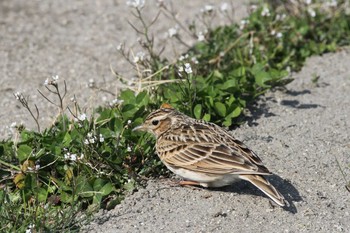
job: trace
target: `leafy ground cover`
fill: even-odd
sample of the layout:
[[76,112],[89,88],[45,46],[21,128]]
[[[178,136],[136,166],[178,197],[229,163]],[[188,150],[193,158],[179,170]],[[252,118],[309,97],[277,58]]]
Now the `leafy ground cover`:
[[[80,224],[87,220],[86,215],[100,208],[110,209],[120,202],[126,193],[135,189],[145,177],[167,174],[154,152],[154,139],[146,134],[132,132],[132,128],[143,122],[143,117],[166,101],[188,115],[217,123],[225,127],[232,127],[241,123],[244,119],[244,110],[260,95],[274,87],[284,85],[291,81],[288,74],[301,68],[306,58],[312,55],[335,51],[350,43],[350,18],[343,3],[323,2],[293,4],[278,6],[264,4],[253,7],[249,16],[238,24],[233,23],[219,28],[208,28],[207,32],[197,31],[195,25],[182,26],[190,34],[199,41],[174,63],[165,60],[155,48],[153,36],[148,33],[154,22],[145,22],[142,13],[143,5],[142,1],[129,2],[136,18],[140,20],[142,27],[131,26],[144,38],[139,42],[144,52],[134,55],[122,45],[118,48],[121,54],[135,69],[138,78],[131,81],[116,72],[116,77],[127,86],[110,107],[100,106],[89,119],[73,98],[73,108],[66,108],[63,103],[66,95],[66,83],[54,76],[46,81],[46,90],[39,93],[46,99],[60,109],[60,116],[54,125],[44,130],[40,129],[37,109],[30,108],[28,101],[20,92],[14,95],[37,121],[37,131],[26,130],[22,125],[16,128],[18,138],[10,139],[0,142],[0,219],[1,231],[34,231],[78,230]],[[203,22],[209,22],[215,10],[209,5],[203,8]],[[180,30],[173,28],[168,35],[182,43]],[[174,13],[162,4],[159,12],[172,17]],[[56,99],[47,98],[49,93],[54,94]],[[229,14],[222,5],[222,13]]]

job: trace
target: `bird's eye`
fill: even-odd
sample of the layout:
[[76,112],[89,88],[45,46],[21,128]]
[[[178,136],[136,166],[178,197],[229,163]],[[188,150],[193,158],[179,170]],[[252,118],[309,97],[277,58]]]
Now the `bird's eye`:
[[152,122],[152,126],[153,124],[154,126],[158,125],[159,121],[157,120],[153,120]]

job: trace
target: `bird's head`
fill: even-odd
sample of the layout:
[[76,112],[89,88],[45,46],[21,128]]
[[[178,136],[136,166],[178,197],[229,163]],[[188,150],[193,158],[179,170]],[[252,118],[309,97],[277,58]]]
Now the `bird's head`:
[[137,131],[137,130],[150,132],[151,133],[157,137],[168,130],[175,124],[177,124],[178,121],[176,116],[180,114],[179,112],[175,110],[172,106],[166,103],[165,103],[161,105],[160,109],[154,111],[148,115],[143,124],[134,128],[133,131]]

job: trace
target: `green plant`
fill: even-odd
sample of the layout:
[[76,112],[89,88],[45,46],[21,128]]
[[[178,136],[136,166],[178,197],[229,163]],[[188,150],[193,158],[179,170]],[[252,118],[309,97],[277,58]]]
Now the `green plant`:
[[[350,17],[345,12],[343,6],[323,8],[321,4],[306,5],[301,3],[287,7],[279,7],[275,9],[268,5],[262,5],[254,10],[239,25],[233,24],[211,29],[210,22],[215,13],[213,7],[205,6],[201,20],[207,31],[199,31],[194,23],[187,27],[176,19],[175,12],[163,5],[154,20],[148,24],[142,14],[142,5],[134,4],[134,14],[141,23],[141,28],[132,26],[142,37],[140,41],[142,52],[134,54],[121,45],[119,51],[135,70],[137,75],[137,79],[129,80],[115,71],[116,75],[126,86],[111,106],[98,107],[89,119],[81,110],[77,101],[73,98],[73,107],[65,106],[66,86],[64,82],[62,95],[58,76],[45,82],[47,90],[55,95],[58,100],[49,99],[44,92],[40,91],[41,96],[59,108],[60,116],[51,127],[41,131],[39,120],[39,111],[35,105],[35,111],[31,110],[29,100],[17,92],[16,97],[29,112],[37,124],[38,132],[27,130],[22,126],[16,126],[17,138],[0,142],[0,231],[41,231],[78,230],[82,219],[87,220],[87,215],[100,208],[110,209],[120,202],[126,193],[134,190],[144,177],[165,174],[166,170],[154,154],[154,139],[146,134],[132,132],[132,128],[140,124],[148,113],[164,102],[168,102],[181,111],[196,118],[214,122],[229,127],[241,123],[245,108],[260,95],[277,86],[282,86],[291,81],[287,76],[290,72],[299,70],[308,56],[334,51],[350,43]],[[171,63],[161,57],[162,48],[158,52],[154,45],[155,38],[150,34],[151,28],[161,13],[174,20],[180,26],[171,29],[171,38],[188,47],[178,30],[182,30],[199,41],[175,62]],[[81,212],[79,219],[74,216]],[[225,16],[231,15],[224,11]]]

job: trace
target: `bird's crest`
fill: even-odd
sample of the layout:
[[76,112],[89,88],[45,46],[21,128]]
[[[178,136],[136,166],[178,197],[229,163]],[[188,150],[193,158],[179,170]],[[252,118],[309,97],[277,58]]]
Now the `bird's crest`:
[[173,109],[174,109],[171,105],[167,103],[163,103],[160,107],[160,108]]

